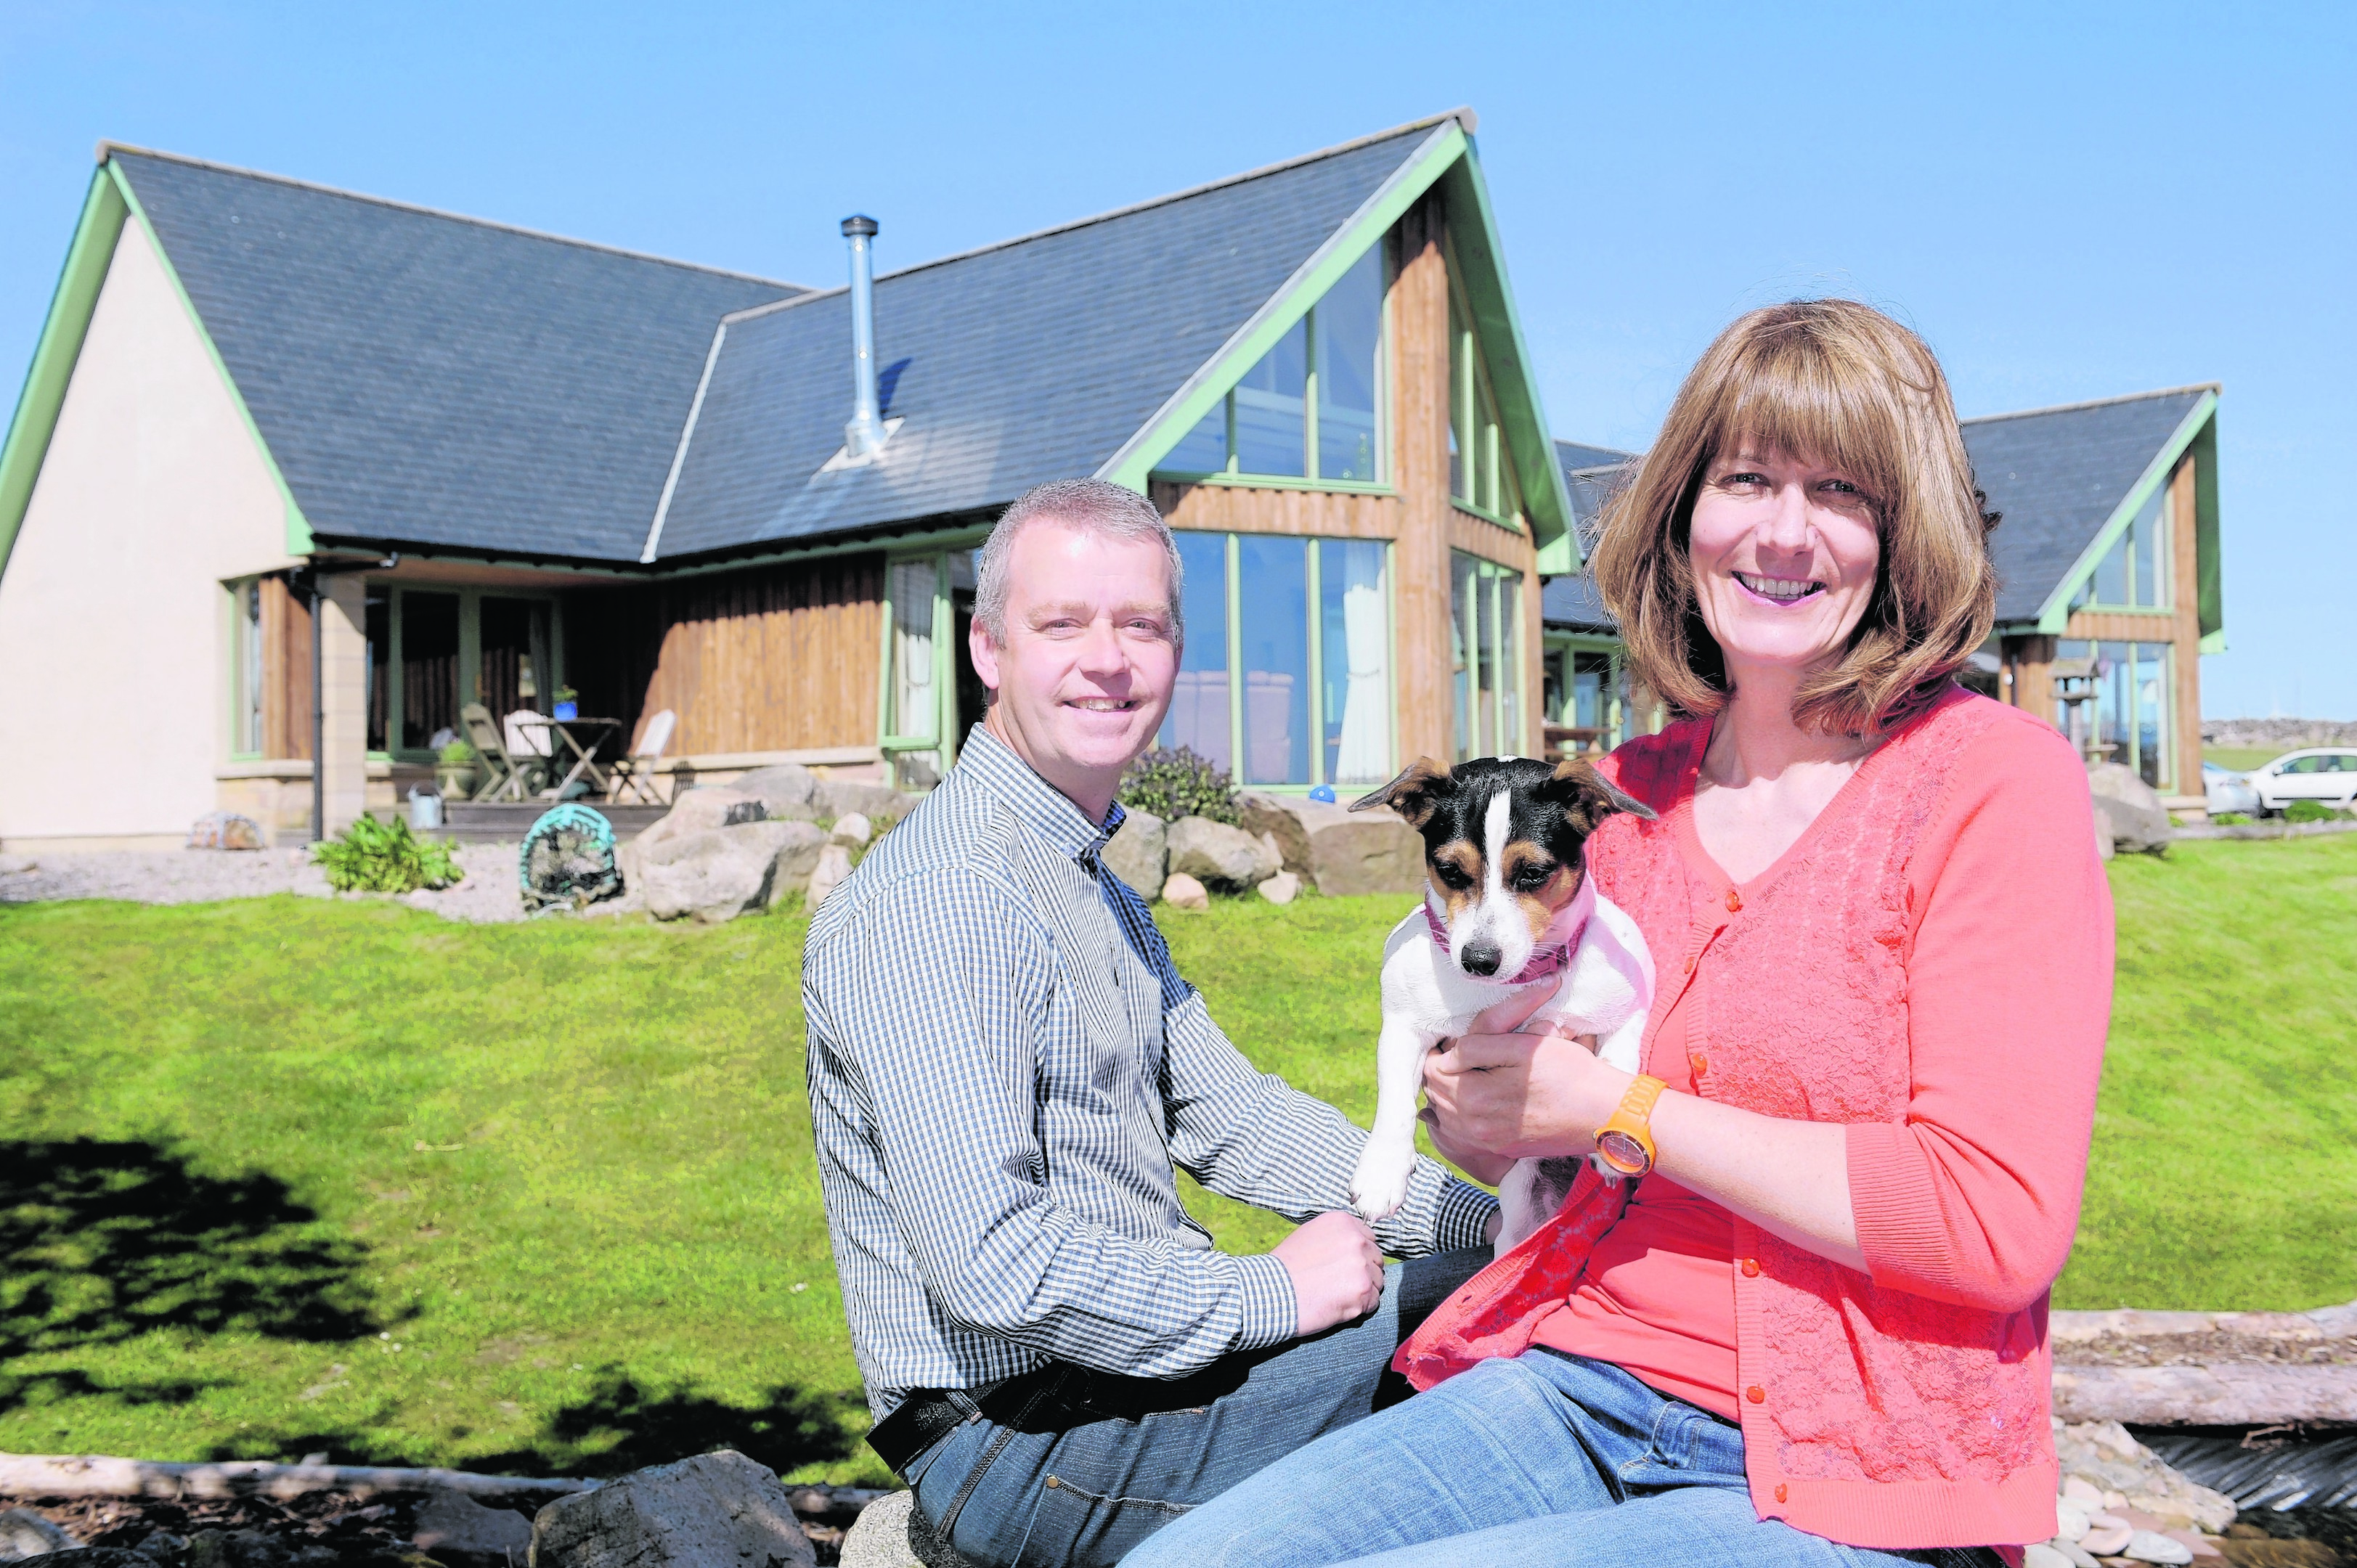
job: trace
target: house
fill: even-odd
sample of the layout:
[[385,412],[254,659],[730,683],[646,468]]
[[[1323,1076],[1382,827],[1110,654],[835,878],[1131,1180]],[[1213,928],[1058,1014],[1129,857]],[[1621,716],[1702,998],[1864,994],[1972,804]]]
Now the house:
[[420,780],[463,703],[544,709],[560,687],[634,733],[660,710],[676,714],[671,771],[710,779],[786,760],[922,788],[948,768],[982,695],[964,650],[975,547],[997,510],[1038,481],[1092,473],[1150,495],[1179,532],[1188,631],[1178,698],[1163,733],[1265,789],[1372,786],[1414,757],[1535,750],[1541,742],[1541,579],[1578,566],[1570,490],[1549,439],[1465,110],[1209,185],[874,278],[871,344],[882,447],[852,438],[856,295],[650,257],[158,153],[105,145],[0,463],[0,842],[15,847],[177,843],[203,811],[236,807],[287,835],[306,828],[316,782],[329,831]]
[[[1964,674],[1965,684],[2050,719],[2094,762],[2120,762],[2139,773],[2176,811],[2201,810],[2200,654],[2223,650],[2215,429],[2219,388],[2205,384],[1966,420],[1962,428],[1976,479],[2003,521],[1989,538],[2000,584],[1995,632]],[[1544,725],[1569,743],[1609,746],[1661,722],[1642,693],[1631,694],[1620,668],[1617,629],[1584,572],[1550,579],[1544,591]],[[1602,498],[1631,453],[1557,442],[1579,538],[1591,541]]]

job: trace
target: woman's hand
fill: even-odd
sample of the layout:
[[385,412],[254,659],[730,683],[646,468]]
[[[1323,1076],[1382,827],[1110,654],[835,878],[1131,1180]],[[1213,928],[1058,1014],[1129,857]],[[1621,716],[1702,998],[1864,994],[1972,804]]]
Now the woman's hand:
[[1441,1128],[1431,1107],[1426,1106],[1418,1114],[1436,1152],[1472,1180],[1493,1188],[1500,1185],[1514,1163],[1513,1158],[1459,1143]]
[[[1424,1074],[1428,1110],[1424,1114],[1437,1147],[1468,1173],[1494,1185],[1507,1165],[1519,1158],[1584,1155],[1593,1147],[1593,1131],[1609,1118],[1631,1078],[1596,1059],[1594,1036],[1514,1033],[1549,997],[1540,990],[1500,1003],[1475,1020],[1472,1032],[1427,1058]],[[1498,1176],[1482,1176],[1468,1159],[1494,1163]]]

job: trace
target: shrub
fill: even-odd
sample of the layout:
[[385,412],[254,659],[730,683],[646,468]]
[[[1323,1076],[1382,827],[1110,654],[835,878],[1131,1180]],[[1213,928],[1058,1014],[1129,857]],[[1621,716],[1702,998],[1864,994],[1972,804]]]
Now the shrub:
[[473,746],[465,739],[455,739],[441,747],[436,755],[440,763],[454,766],[470,764],[477,760],[477,754]]
[[1185,746],[1173,749],[1157,747],[1142,754],[1124,774],[1117,797],[1124,805],[1169,820],[1193,815],[1232,825],[1241,819],[1230,775]]
[[2284,813],[2287,822],[2293,823],[2312,823],[2333,820],[2338,813],[2319,801],[2311,800],[2298,800],[2288,803]]
[[414,837],[405,820],[396,817],[387,822],[364,815],[354,822],[340,837],[314,844],[312,859],[323,869],[331,886],[339,891],[404,893],[422,887],[443,887],[457,882],[463,875],[455,859],[453,843],[447,841],[425,841]]
[[2227,811],[2214,814],[2209,819],[2213,825],[2226,826],[2247,825],[2254,820],[2249,813],[2234,811]]

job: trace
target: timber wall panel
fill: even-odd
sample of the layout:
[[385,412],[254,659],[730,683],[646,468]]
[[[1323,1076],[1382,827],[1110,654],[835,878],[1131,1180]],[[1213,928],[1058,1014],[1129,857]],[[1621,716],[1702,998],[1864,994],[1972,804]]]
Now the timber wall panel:
[[568,672],[587,712],[609,713],[630,723],[634,741],[645,717],[668,707],[678,714],[671,755],[819,748],[876,745],[883,559],[880,554],[856,554],[686,578],[640,588],[579,593],[566,606]]
[[1394,556],[1394,598],[1397,624],[1398,754],[1404,762],[1423,756],[1444,759],[1451,754],[1448,525],[1456,511],[1448,498],[1448,301],[1443,202],[1434,191],[1405,213],[1399,227],[1398,268],[1391,297],[1394,401],[1391,460],[1405,521]]
[[2173,676],[2179,766],[2176,787],[2180,795],[2204,792],[2200,766],[2201,752],[2201,644],[2196,457],[2189,452],[2170,479],[2172,522],[2172,595],[2178,610]]
[[263,653],[263,715],[262,755],[264,758],[307,760],[311,758],[314,701],[311,659],[311,613],[305,598],[290,591],[284,576],[268,576],[260,580]]

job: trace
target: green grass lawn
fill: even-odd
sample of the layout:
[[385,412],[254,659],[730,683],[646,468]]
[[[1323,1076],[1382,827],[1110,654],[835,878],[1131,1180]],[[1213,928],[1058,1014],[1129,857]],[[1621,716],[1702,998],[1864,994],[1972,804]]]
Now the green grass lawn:
[[[866,1423],[826,1247],[803,1100],[797,972],[803,921],[788,913],[703,930],[563,923],[466,929],[392,905],[274,899],[167,909],[96,903],[0,909],[0,1450],[429,1462],[516,1471],[608,1473],[727,1442],[804,1479],[883,1479],[857,1439]],[[2120,990],[2081,1243],[2057,1297],[2062,1305],[2303,1307],[2357,1296],[2357,1090],[2340,1060],[2357,1006],[2357,837],[2180,844],[2169,859],[2114,862],[2121,922]],[[1402,901],[1308,899],[1284,910],[1254,901],[1164,920],[1181,963],[1249,1054],[1362,1121],[1372,1112],[1376,949]],[[1275,1219],[1197,1192],[1189,1199],[1232,1248],[1265,1249],[1284,1231]]]

